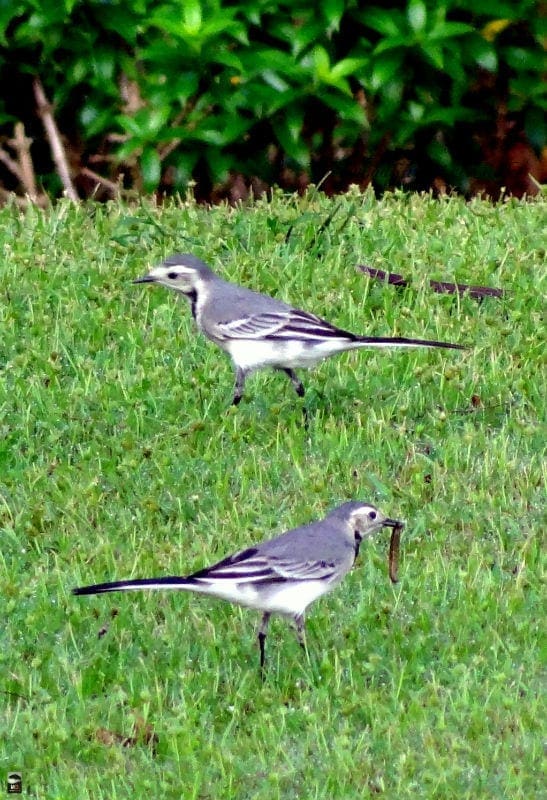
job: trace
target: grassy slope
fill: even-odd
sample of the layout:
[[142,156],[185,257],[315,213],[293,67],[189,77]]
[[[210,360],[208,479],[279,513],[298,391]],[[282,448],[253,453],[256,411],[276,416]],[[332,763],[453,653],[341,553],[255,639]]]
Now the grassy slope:
[[[176,204],[161,209],[59,205],[48,214],[0,209],[0,382],[0,590],[6,622],[0,635],[0,770],[22,768],[27,789],[39,798],[349,798],[530,798],[540,791],[541,677],[537,654],[540,621],[541,409],[542,391],[540,320],[545,204],[472,202],[350,195],[334,204],[323,197],[281,198],[237,210]],[[72,598],[72,586],[114,578],[189,572],[255,540],[309,520],[347,498],[364,498],[407,520],[399,582],[394,588],[387,579],[387,535],[363,546],[358,565],[339,590],[312,608],[308,625],[309,659],[304,658],[284,620],[271,624],[268,679],[260,685],[252,613],[181,593]],[[262,374],[249,379],[246,401],[228,412],[233,377],[227,357],[195,333],[188,309],[167,291],[130,283],[163,255],[191,249],[235,281],[278,295],[355,331],[439,338],[474,345],[468,353],[429,351],[363,352],[343,355],[304,375],[311,418],[308,432],[301,425],[301,406],[284,375]],[[443,297],[427,290],[427,277],[506,287],[504,301]],[[355,271],[358,262],[410,276],[412,287],[402,291],[370,281]],[[132,735],[136,723],[140,740],[123,748],[114,737]],[[313,236],[337,203],[337,214],[318,237]],[[158,737],[155,746],[146,743],[147,723]]]

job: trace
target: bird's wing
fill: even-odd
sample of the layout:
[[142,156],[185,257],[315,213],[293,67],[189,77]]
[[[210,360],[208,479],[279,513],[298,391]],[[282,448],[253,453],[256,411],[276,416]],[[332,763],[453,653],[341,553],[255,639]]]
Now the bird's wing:
[[333,561],[319,560],[299,560],[295,558],[274,558],[271,558],[271,566],[277,575],[287,580],[297,580],[301,581],[310,580],[328,580],[337,573],[336,565]]
[[187,577],[192,580],[219,581],[236,581],[240,583],[259,582],[271,576],[271,569],[268,559],[260,555],[257,548],[248,548],[224,559],[216,564],[202,569]]
[[336,567],[334,563],[321,560],[300,560],[296,558],[280,557],[269,554],[261,554],[259,548],[249,548],[225,559],[210,567],[201,570],[188,576],[188,580],[193,580],[211,582],[224,581],[234,581],[238,583],[257,584],[273,581],[288,580],[329,580],[336,572]]
[[314,315],[303,311],[294,309],[286,311],[257,313],[226,322],[217,323],[215,327],[217,335],[224,340],[237,339],[262,339],[316,341],[328,338],[355,338],[353,334],[342,330]]

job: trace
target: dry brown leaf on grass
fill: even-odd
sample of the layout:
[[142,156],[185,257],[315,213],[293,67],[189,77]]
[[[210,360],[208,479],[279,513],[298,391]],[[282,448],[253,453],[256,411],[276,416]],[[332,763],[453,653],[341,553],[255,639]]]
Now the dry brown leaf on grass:
[[139,745],[144,745],[151,746],[154,753],[159,740],[151,724],[145,721],[141,715],[137,714],[135,718],[133,733],[130,737],[101,727],[96,730],[93,737],[100,743],[106,746],[111,746],[120,745],[123,747],[131,747]]

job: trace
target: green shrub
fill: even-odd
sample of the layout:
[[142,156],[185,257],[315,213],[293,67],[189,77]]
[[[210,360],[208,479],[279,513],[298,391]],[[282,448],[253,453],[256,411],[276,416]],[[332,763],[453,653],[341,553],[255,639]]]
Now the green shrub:
[[56,4],[39,0],[0,3],[0,80],[14,90],[0,99],[0,126],[6,140],[16,120],[22,120],[34,141],[34,165],[46,187],[54,193],[58,187],[34,108],[30,76],[39,75],[54,106],[57,121],[69,144],[74,174],[85,164],[112,178],[123,172],[126,186],[146,191],[183,189],[195,178],[202,196],[237,173],[287,185],[319,180],[330,170],[329,189],[344,188],[351,182],[373,183],[380,190],[397,183],[424,189],[435,179],[468,192],[478,176],[501,180],[500,154],[488,152],[487,143],[504,121],[510,133],[506,145],[519,139],[539,150],[545,145],[542,27],[537,0],[504,3],[485,0],[478,11],[468,0],[433,2],[395,0],[390,6],[332,0],[316,4],[279,2],[210,0],[130,0],[67,0]]

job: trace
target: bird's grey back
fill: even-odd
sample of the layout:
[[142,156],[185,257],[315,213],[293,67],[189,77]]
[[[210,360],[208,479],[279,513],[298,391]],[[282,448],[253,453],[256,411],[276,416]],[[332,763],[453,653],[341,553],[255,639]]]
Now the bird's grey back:
[[338,564],[349,559],[353,560],[354,552],[354,546],[351,540],[347,535],[347,522],[340,517],[330,515],[324,520],[317,521],[291,530],[274,539],[261,542],[258,546],[259,554],[274,555],[279,558],[300,561],[323,561],[330,563]]
[[221,324],[228,321],[245,318],[251,315],[267,313],[281,313],[290,311],[291,307],[282,301],[253,291],[215,276],[215,280],[211,284],[211,292],[207,306],[206,317],[211,324]]

